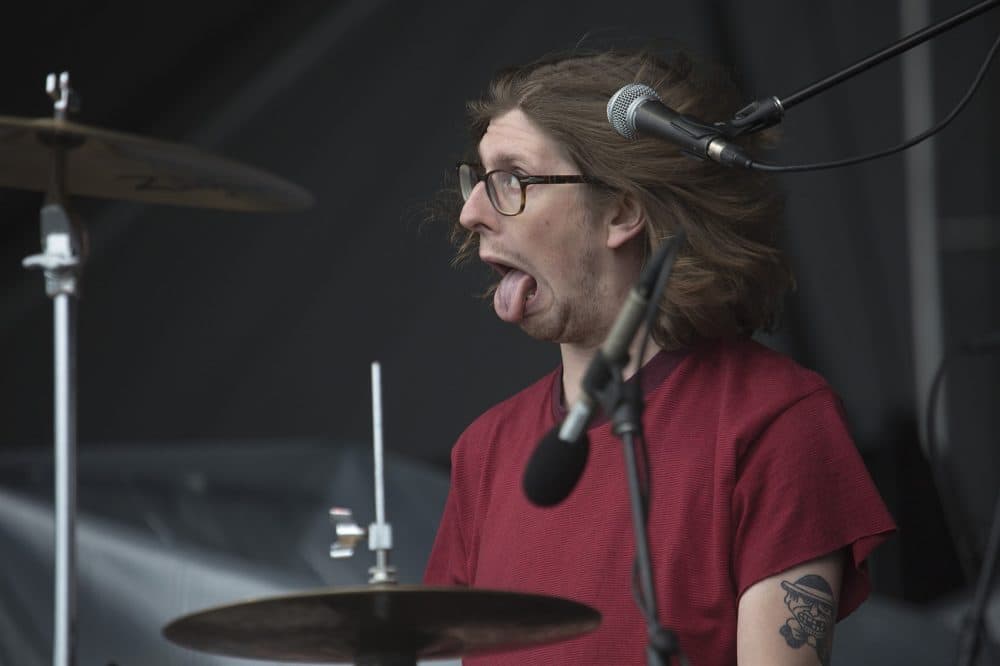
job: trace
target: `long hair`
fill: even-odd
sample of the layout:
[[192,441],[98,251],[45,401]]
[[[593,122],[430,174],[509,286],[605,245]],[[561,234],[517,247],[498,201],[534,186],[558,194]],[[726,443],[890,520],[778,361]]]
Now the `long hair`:
[[[784,294],[795,284],[790,270],[777,246],[783,202],[772,180],[760,173],[724,167],[684,155],[672,144],[651,137],[627,142],[610,127],[606,115],[607,100],[624,84],[641,83],[654,88],[668,107],[708,122],[731,118],[738,107],[736,86],[718,72],[697,72],[690,58],[680,53],[668,63],[649,51],[609,52],[549,56],[528,65],[499,71],[483,98],[468,103],[473,140],[478,144],[491,119],[517,107],[564,148],[581,172],[605,185],[589,188],[596,206],[602,197],[633,195],[649,220],[644,232],[644,257],[649,258],[660,244],[683,228],[688,240],[678,255],[652,334],[659,346],[670,349],[691,345],[699,340],[745,335],[775,326]],[[457,248],[457,261],[475,255],[478,237],[453,221],[451,237]],[[759,139],[742,141],[747,148],[759,147]]]

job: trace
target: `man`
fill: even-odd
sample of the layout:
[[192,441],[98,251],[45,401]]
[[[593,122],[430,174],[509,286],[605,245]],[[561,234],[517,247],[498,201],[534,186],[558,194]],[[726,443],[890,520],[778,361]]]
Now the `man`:
[[821,378],[749,339],[753,331],[770,327],[792,278],[775,244],[781,202],[766,177],[691,159],[666,142],[646,137],[629,143],[611,129],[604,114],[607,101],[623,84],[649,84],[672,109],[709,121],[731,117],[737,97],[719,80],[697,76],[686,58],[667,63],[648,53],[603,53],[552,58],[498,74],[485,98],[470,105],[479,159],[459,167],[459,185],[465,200],[454,235],[462,257],[475,253],[500,276],[492,299],[497,316],[536,338],[559,344],[563,365],[538,382],[486,412],[467,429],[453,449],[452,487],[425,577],[429,584],[455,584],[556,595],[585,603],[602,612],[602,627],[587,636],[543,647],[470,659],[466,663],[644,664],[647,628],[631,594],[634,548],[622,451],[605,417],[589,426],[590,460],[574,492],[555,508],[535,508],[522,495],[521,477],[536,444],[578,398],[583,372],[608,332],[644,263],[661,243],[683,228],[687,238],[678,255],[647,355],[629,364],[627,377],[642,363],[643,423],[649,459],[649,534],[660,623],[677,632],[683,653],[693,665],[829,664],[833,622],[855,609],[869,592],[864,558],[894,527],[846,431],[839,402]]

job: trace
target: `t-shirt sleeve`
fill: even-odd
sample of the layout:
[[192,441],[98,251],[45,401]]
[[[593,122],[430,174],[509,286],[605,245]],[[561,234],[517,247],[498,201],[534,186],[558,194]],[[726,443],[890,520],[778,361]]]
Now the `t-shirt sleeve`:
[[454,489],[449,494],[439,527],[424,575],[424,583],[434,585],[468,585],[465,574],[466,564],[465,550],[462,537]]
[[808,394],[781,412],[745,450],[738,464],[733,499],[734,550],[734,574],[740,596],[750,585],[791,567],[841,549],[848,549],[838,611],[838,620],[851,612],[867,597],[870,588],[865,560],[871,551],[896,528],[848,432],[839,401],[828,387]]
[[424,575],[424,583],[434,585],[469,585],[468,561],[466,543],[467,522],[469,518],[462,509],[463,501],[459,448],[457,444],[452,453],[452,478],[444,510]]

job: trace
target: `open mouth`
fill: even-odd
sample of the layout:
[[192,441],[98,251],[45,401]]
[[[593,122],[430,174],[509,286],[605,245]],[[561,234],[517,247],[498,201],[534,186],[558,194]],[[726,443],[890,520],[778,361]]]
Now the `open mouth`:
[[496,271],[500,278],[494,289],[494,308],[498,316],[505,321],[517,323],[523,320],[529,309],[529,304],[537,297],[537,281],[531,274],[513,265],[505,263],[494,258],[482,257],[483,261]]
[[524,296],[524,301],[527,302],[531,300],[536,296],[537,290],[537,283],[531,275],[522,270],[495,260],[483,260],[495,272],[499,275],[500,281],[491,287],[491,291],[495,291],[499,289],[505,278],[512,273],[525,275],[530,278],[532,283]]

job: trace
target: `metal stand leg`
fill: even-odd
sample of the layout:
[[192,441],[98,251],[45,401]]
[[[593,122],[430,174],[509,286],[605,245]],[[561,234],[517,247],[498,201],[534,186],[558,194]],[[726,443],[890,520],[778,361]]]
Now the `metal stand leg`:
[[76,366],[75,330],[76,326],[76,304],[72,295],[63,293],[54,297],[55,419],[55,570],[56,574],[55,587],[54,666],[70,666],[75,663],[76,625],[76,554],[75,531],[76,501],[76,398],[75,382]]
[[53,299],[54,315],[54,356],[55,564],[53,666],[73,666],[75,662],[76,612],[76,547],[75,532],[76,498],[76,285],[80,262],[77,253],[79,243],[69,216],[61,204],[46,204],[41,210],[41,219],[44,253],[26,258],[22,264],[27,268],[39,268],[44,271],[47,294]]

